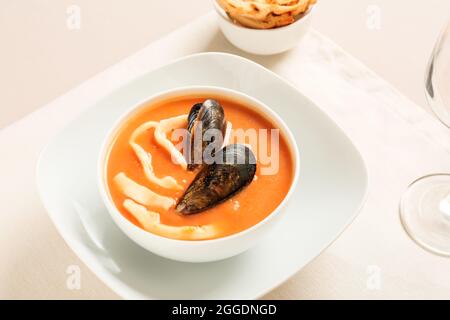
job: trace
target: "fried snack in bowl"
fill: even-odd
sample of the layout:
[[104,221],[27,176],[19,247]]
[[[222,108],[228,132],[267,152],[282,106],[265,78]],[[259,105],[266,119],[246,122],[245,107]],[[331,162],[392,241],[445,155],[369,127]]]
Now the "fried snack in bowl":
[[317,8],[316,0],[213,0],[214,7],[218,17],[218,23],[221,30],[225,37],[234,45],[242,50],[253,54],[264,55],[269,55],[281,53],[295,47],[308,31],[310,26],[312,17]]
[[216,0],[220,6],[234,22],[248,28],[259,29],[270,29],[285,26],[293,23],[302,14],[308,11],[311,6],[317,1],[315,0]]

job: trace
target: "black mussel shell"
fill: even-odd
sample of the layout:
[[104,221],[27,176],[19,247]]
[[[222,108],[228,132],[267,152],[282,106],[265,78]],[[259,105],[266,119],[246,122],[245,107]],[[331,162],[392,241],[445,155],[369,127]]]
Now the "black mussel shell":
[[[225,134],[226,124],[223,107],[216,100],[208,99],[202,103],[195,104],[191,109],[188,118],[188,136],[186,140],[188,144],[185,149],[186,155],[186,160],[188,164],[188,169],[193,170],[198,165],[203,163],[203,151],[209,146],[214,143],[212,150],[216,150],[220,149],[224,134]],[[216,140],[214,136],[209,141],[204,139],[207,131],[213,129],[222,134],[222,139]],[[201,128],[195,125],[201,122]],[[214,156],[214,151],[212,155]]]
[[239,192],[250,183],[252,182],[256,171],[256,159],[253,153],[247,146],[238,144],[232,144],[225,147],[218,152],[215,158],[216,162],[209,164],[205,164],[178,203],[176,209],[179,212],[186,215],[200,212],[215,206],[228,199]]

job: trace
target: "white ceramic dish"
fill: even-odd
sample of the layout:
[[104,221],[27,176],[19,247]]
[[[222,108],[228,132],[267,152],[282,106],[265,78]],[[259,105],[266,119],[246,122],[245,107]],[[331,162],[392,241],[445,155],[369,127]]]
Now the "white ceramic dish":
[[[158,93],[126,111],[112,127],[110,131],[106,136],[101,148],[97,166],[97,181],[102,199],[112,218],[122,231],[131,239],[142,247],[165,258],[186,262],[208,262],[220,260],[234,256],[248,250],[261,240],[275,225],[285,211],[284,209],[297,185],[299,174],[299,152],[294,137],[282,119],[267,106],[254,98],[234,90],[217,87],[197,86],[179,88]],[[106,159],[112,142],[116,135],[117,131],[129,118],[133,114],[140,109],[158,101],[163,101],[171,98],[194,95],[199,93],[214,96],[222,96],[241,103],[264,115],[273,121],[285,136],[293,158],[294,168],[293,180],[289,191],[282,203],[264,220],[250,228],[236,234],[218,239],[198,241],[186,241],[170,239],[150,233],[138,227],[125,218],[116,207],[110,197],[106,181]]]
[[[357,214],[366,194],[367,176],[365,165],[359,153],[340,128],[318,107],[287,82],[272,72],[253,62],[234,55],[219,53],[205,53],[187,57],[137,78],[99,101],[54,138],[41,154],[37,170],[38,190],[51,219],[66,242],[88,267],[113,290],[124,298],[183,299],[251,299],[259,297],[289,278],[333,242]],[[301,155],[301,178],[293,194],[284,217],[259,245],[238,256],[218,262],[195,264],[172,261],[150,253],[134,243],[115,225],[102,202],[96,180],[96,162],[103,138],[121,114],[152,94],[178,86],[209,85],[234,89],[249,95],[272,107],[285,121],[295,136]]]
[[281,53],[290,49],[296,46],[306,34],[310,27],[312,18],[316,10],[316,3],[300,18],[293,23],[283,27],[271,29],[254,29],[241,26],[233,22],[219,5],[216,0],[212,0],[218,19],[219,27],[227,39],[235,46],[242,50],[253,54],[262,55],[271,55]]

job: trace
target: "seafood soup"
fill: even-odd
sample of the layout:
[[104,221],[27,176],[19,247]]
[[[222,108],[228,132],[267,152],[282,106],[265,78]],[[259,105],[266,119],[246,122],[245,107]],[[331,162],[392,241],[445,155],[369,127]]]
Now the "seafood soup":
[[137,226],[149,232],[168,238],[184,240],[202,240],[220,238],[240,232],[257,224],[270,215],[284,199],[290,189],[294,176],[294,160],[284,132],[267,116],[251,107],[223,96],[198,94],[173,98],[145,104],[132,113],[117,129],[107,152],[105,166],[107,191],[112,201],[123,216]]

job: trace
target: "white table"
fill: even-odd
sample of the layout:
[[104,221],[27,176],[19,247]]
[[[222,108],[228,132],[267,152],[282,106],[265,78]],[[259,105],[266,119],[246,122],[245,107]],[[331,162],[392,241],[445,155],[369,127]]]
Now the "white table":
[[[315,260],[280,287],[268,294],[266,298],[306,299],[315,298],[450,298],[450,260],[433,255],[420,248],[407,237],[400,224],[398,216],[398,202],[403,191],[411,181],[422,175],[434,172],[450,172],[450,132],[419,107],[408,100],[333,43],[313,30],[302,44],[288,53],[269,57],[250,56],[236,50],[220,34],[213,14],[208,14],[147,47],[91,79],[32,114],[0,131],[1,166],[0,211],[2,222],[0,226],[0,298],[118,298],[91,273],[68,248],[53,226],[39,200],[34,179],[36,161],[40,150],[58,131],[97,100],[124,82],[181,56],[202,51],[223,51],[235,53],[251,58],[290,80],[298,89],[315,102],[336,121],[351,138],[362,153],[369,170],[369,197],[359,216],[339,238]],[[81,289],[68,290],[66,269],[74,264],[81,268]]]

